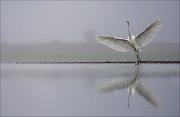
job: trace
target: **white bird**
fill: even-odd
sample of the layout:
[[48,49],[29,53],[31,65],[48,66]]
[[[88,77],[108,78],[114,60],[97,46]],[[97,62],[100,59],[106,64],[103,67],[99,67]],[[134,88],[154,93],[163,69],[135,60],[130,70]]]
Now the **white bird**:
[[128,108],[130,105],[130,100],[131,94],[134,94],[136,92],[142,96],[149,102],[154,106],[157,107],[159,107],[158,99],[157,98],[153,92],[143,84],[140,80],[136,79],[131,79],[121,80],[117,79],[119,80],[114,80],[108,83],[102,85],[98,87],[99,91],[104,92],[114,92],[112,91],[123,89],[128,88],[129,95],[128,98]]
[[126,21],[128,25],[128,35],[129,33],[128,39],[113,37],[106,36],[108,37],[102,36],[98,36],[96,37],[96,41],[109,47],[117,51],[122,52],[126,52],[130,50],[133,50],[134,51],[137,58],[139,64],[141,61],[139,56],[139,52],[142,47],[144,47],[149,44],[152,40],[155,33],[160,27],[161,24],[159,20],[157,20],[154,22],[149,26],[141,33],[137,36],[136,37],[132,35],[131,34],[130,30],[129,21]]
[[130,79],[122,80],[119,79],[113,80],[112,81],[99,86],[98,89],[99,91],[104,92],[114,92],[114,91],[123,89],[128,88],[128,94],[129,92],[128,101],[128,108],[130,105],[130,99],[131,95],[135,93],[136,92],[146,99],[146,101],[147,101],[153,105],[155,107],[159,107],[159,102],[157,98],[153,92],[143,84],[144,83],[139,80],[139,68],[138,66],[137,73],[134,79]]

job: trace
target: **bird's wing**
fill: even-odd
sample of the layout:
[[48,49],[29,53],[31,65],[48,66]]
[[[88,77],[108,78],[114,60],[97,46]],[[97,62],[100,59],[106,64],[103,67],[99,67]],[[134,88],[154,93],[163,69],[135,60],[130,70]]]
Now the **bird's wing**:
[[152,40],[155,33],[160,27],[161,23],[160,24],[160,20],[158,20],[156,21],[149,26],[140,34],[135,38],[135,43],[136,41],[137,46],[142,47],[143,47],[149,44]]
[[120,52],[124,52],[128,51],[133,47],[130,46],[128,41],[124,39],[120,38],[110,37],[98,36],[97,38],[96,36],[96,41],[113,49]]
[[141,83],[143,82],[138,82],[138,84],[136,86],[136,92],[137,92],[142,96],[149,102],[153,105],[153,106],[158,107],[159,105],[157,98],[156,96],[155,98],[155,96],[151,90],[146,87],[144,87],[146,86]]
[[102,92],[111,92],[117,90],[123,89],[130,86],[134,81],[133,79],[127,79],[122,81],[122,80],[117,79],[115,80],[114,80],[108,83],[102,85],[98,87],[98,90]]

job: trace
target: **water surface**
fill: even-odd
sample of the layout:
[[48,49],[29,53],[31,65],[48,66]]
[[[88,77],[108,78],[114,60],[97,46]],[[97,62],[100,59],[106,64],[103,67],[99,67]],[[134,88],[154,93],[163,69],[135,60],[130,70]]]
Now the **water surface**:
[[132,98],[130,108],[127,108],[127,102],[128,96],[127,89],[122,90],[118,90],[114,92],[106,93],[98,92],[97,87],[103,84],[111,81],[115,79],[122,79],[133,78],[136,73],[136,66],[132,64],[60,64],[1,64],[1,116],[123,116],[127,115],[136,116],[179,116],[179,64],[144,64],[140,65],[139,78],[158,96],[160,103],[160,108],[155,108],[150,104],[143,98],[136,93]]

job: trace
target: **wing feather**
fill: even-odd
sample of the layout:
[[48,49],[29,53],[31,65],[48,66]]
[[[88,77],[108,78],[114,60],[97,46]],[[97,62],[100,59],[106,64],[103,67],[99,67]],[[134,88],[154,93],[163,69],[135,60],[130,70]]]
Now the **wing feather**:
[[132,47],[130,46],[128,41],[124,39],[120,38],[110,37],[98,36],[97,38],[96,36],[96,41],[113,49],[120,52],[125,52],[129,51]]
[[98,87],[99,91],[104,92],[111,92],[117,90],[123,89],[128,87],[135,81],[133,79],[129,79],[123,80],[115,79],[117,80],[114,80],[108,83],[106,83]]
[[152,40],[154,36],[156,31],[160,28],[161,25],[160,20],[158,20],[156,21],[149,26],[140,34],[135,38],[135,41],[138,47],[143,47],[149,44]]
[[159,106],[158,100],[157,99],[151,90],[146,87],[144,86],[146,85],[144,85],[140,82],[139,81],[136,87],[136,92],[137,92],[142,96],[149,102],[154,106],[157,107]]

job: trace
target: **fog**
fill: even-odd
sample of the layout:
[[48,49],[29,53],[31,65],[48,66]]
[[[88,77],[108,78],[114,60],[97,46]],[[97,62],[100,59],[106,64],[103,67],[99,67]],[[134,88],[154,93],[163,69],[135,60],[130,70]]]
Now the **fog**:
[[162,26],[156,37],[155,42],[164,42],[179,43],[179,1],[114,1],[1,1],[1,41],[15,43],[49,42],[54,39],[64,42],[86,42],[85,36],[89,31],[93,31],[97,35],[105,35],[121,37],[127,38],[127,25],[125,21],[129,18],[131,26],[131,31],[133,35],[137,35],[155,20],[158,18],[162,21]]
[[179,60],[179,1],[150,1],[146,2],[142,1],[1,1],[1,62],[31,61],[99,61],[103,60],[108,61],[115,60],[136,60],[136,57],[131,52],[125,53],[118,53],[100,44],[95,42],[95,36],[101,35],[106,36],[114,36],[127,38],[127,25],[125,21],[129,18],[132,35],[137,35],[158,18],[162,21],[162,27],[157,33],[154,40],[147,48],[143,48],[140,54],[142,60]]
[[[1,62],[13,62],[11,63],[18,62],[60,62],[67,61],[65,62],[72,61],[87,61],[85,62],[92,61],[135,61],[136,57],[134,53],[133,52],[121,53],[115,51],[98,43],[94,42],[82,43],[64,43],[56,41],[53,41],[49,43],[42,43],[20,44],[15,44],[3,43],[1,46]],[[158,42],[160,43],[152,43],[148,46],[144,48],[140,52],[140,56],[142,60],[161,60],[165,61],[170,60],[180,60],[179,55],[180,52],[178,44],[174,44],[162,43]]]
[[151,105],[146,102],[143,98],[138,95],[134,96],[131,102],[131,108],[126,108],[128,96],[126,91],[119,91],[112,93],[103,93],[97,91],[97,87],[116,79],[121,79],[134,78],[136,68],[134,64],[42,64],[13,64],[16,62],[42,62],[95,61],[137,61],[136,57],[133,52],[121,53],[115,51],[96,42],[95,37],[99,35],[106,36],[113,36],[127,38],[128,33],[126,20],[129,19],[131,31],[133,35],[137,35],[158,18],[162,21],[162,26],[151,43],[140,51],[140,56],[141,60],[145,60],[180,61],[179,28],[179,1],[55,1],[8,1],[0,1],[0,12],[1,18],[0,22],[1,31],[0,29],[1,73],[0,92],[1,96],[0,101],[1,116],[179,116],[179,64],[142,64],[140,70],[137,74],[143,82],[148,83],[150,88],[155,92],[160,99],[161,103],[160,108],[156,109]]

